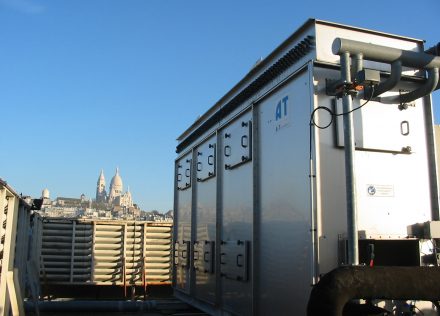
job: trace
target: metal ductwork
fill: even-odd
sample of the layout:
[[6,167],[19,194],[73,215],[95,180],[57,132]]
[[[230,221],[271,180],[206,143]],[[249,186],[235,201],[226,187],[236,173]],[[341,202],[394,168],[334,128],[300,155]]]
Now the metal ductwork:
[[397,300],[415,300],[432,301],[435,305],[440,298],[440,267],[375,267],[373,268],[365,266],[344,266],[336,269],[324,275],[318,284],[316,284],[312,290],[308,304],[307,311],[308,316],[328,315],[329,316],[339,316],[343,315],[344,307],[353,299],[374,299]]
[[438,86],[439,80],[439,68],[433,68],[428,70],[428,77],[425,83],[417,89],[407,93],[394,96],[390,97],[381,98],[379,102],[386,103],[400,103],[402,104],[411,102],[419,98],[427,95],[440,87]]
[[440,88],[440,84],[438,78],[438,68],[440,68],[439,45],[435,46],[424,52],[417,52],[404,50],[378,45],[340,38],[336,38],[333,43],[332,48],[333,54],[340,55],[347,53],[355,60],[354,64],[358,64],[359,56],[361,56],[365,59],[378,62],[389,63],[392,65],[391,74],[390,78],[375,88],[374,97],[392,89],[396,85],[400,79],[402,66],[428,70],[428,80],[423,86],[411,92],[394,97],[381,98],[379,102],[386,103],[408,103],[426,95]]
[[397,60],[402,61],[402,66],[424,69],[439,68],[440,66],[440,57],[434,56],[430,54],[423,53],[398,49],[374,44],[339,38],[336,38],[333,43],[332,50],[335,55],[340,55],[345,52],[349,52],[351,56],[358,54],[362,54],[365,59],[378,62],[388,63],[392,63]]
[[[426,50],[425,53],[430,54],[436,56],[440,56],[440,42],[438,43],[432,47]],[[440,79],[439,82],[434,90],[436,90],[440,89]]]

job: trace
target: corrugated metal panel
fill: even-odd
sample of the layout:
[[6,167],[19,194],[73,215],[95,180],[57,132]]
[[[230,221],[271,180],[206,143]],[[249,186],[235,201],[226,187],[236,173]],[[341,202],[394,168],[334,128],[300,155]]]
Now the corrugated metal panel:
[[172,224],[141,221],[104,221],[64,219],[43,219],[40,278],[43,283],[50,284],[71,284],[80,285],[84,284],[130,286],[134,285],[143,286],[150,284],[166,284],[171,282],[171,254]]

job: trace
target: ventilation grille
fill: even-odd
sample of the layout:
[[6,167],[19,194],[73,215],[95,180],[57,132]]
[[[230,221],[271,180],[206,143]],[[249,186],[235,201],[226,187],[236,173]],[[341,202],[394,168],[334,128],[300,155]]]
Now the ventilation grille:
[[178,154],[187,146],[207,130],[213,126],[242,104],[271,81],[285,71],[303,57],[309,53],[314,46],[314,36],[308,36],[300,42],[271,66],[262,74],[239,93],[234,98],[200,126],[197,130],[192,133],[177,146],[176,151]]

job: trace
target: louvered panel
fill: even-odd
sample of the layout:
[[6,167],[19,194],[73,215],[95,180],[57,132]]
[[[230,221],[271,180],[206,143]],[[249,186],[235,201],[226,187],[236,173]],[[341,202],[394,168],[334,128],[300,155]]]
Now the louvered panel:
[[75,284],[118,285],[122,286],[141,285],[146,286],[150,283],[171,283],[171,253],[172,223],[163,223],[124,221],[104,221],[56,219],[52,218],[43,220],[41,239],[42,245],[40,250],[42,266],[40,270],[40,279],[49,284]]

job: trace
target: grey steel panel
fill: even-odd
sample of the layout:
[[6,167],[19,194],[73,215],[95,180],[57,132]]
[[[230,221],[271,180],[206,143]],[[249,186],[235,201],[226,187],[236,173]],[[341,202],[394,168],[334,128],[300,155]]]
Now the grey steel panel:
[[184,190],[191,187],[192,177],[191,175],[192,171],[192,157],[188,155],[183,159],[179,160],[177,167],[178,172],[177,175],[177,189],[180,190]]
[[216,287],[215,264],[214,265],[215,255],[216,225],[216,201],[217,149],[217,139],[215,134],[195,149],[197,160],[196,168],[197,172],[197,183],[196,187],[197,193],[197,201],[194,202],[195,212],[195,226],[194,257],[195,295],[197,298],[208,302],[215,303],[216,297]]
[[[344,161],[344,152],[340,149],[336,149],[336,138],[335,125],[325,129],[320,129],[314,128],[313,132],[316,180],[317,238],[318,255],[317,256],[317,273],[322,274],[326,273],[338,266],[337,256],[338,238],[338,234],[342,234],[346,232],[345,180]],[[338,78],[340,71],[319,68],[315,67],[313,71],[315,87],[315,91],[321,91],[314,98],[314,107],[323,106],[332,109],[334,98],[325,95],[325,78]],[[328,124],[329,120],[329,115],[323,111],[318,111],[315,115],[315,122],[322,126]]]
[[[192,240],[191,236],[192,222],[192,197],[193,193],[192,182],[192,152],[190,152],[177,161],[177,186],[176,190],[177,200],[177,207],[176,211],[178,214],[176,225],[175,247],[175,262],[176,280],[175,287],[189,294],[190,288],[190,283],[191,265],[190,261],[191,251],[191,244]],[[181,178],[178,177],[180,173]]]
[[[398,153],[407,153],[411,151],[418,151],[419,144],[415,136],[415,132],[423,121],[416,119],[418,110],[415,103],[410,104],[406,109],[401,108],[399,104],[384,104],[377,102],[371,101],[363,107],[353,113],[354,119],[354,126],[356,149],[383,151],[392,151]],[[344,146],[342,116],[336,117],[337,146]],[[356,108],[367,101],[355,99],[352,108]],[[336,113],[342,113],[342,105],[339,99],[336,106]],[[384,96],[395,95],[399,93],[398,89],[397,91],[385,93]],[[405,86],[400,85],[400,90]],[[418,102],[417,106],[422,106]]]
[[[195,241],[194,252],[194,269],[198,272],[206,274],[212,274],[216,271],[214,270],[215,252],[215,241],[204,240],[202,241]],[[208,277],[202,275],[201,279],[202,283],[206,283],[206,278]]]
[[298,315],[306,315],[305,309],[312,280],[312,250],[310,191],[309,135],[310,101],[308,72],[302,72],[288,84],[276,91],[261,103],[258,107],[260,115],[259,140],[261,188],[260,187],[261,219],[259,240],[260,244],[259,263],[259,310],[262,315],[270,314],[279,315],[294,312]]
[[249,279],[249,275],[248,271],[250,262],[249,261],[250,254],[249,251],[250,245],[250,241],[245,241],[237,240],[232,241],[228,240],[229,241],[222,241],[221,245],[220,260],[220,270],[221,276],[227,279],[247,282]]
[[[222,206],[221,241],[224,242],[240,240],[243,241],[252,241],[253,212],[253,191],[252,182],[253,176],[252,161],[249,160],[232,169],[223,166],[217,171],[223,173],[222,186]],[[222,296],[224,308],[238,315],[250,315],[252,312],[252,280],[232,280],[222,276]],[[248,111],[221,131],[221,138],[225,141],[225,134],[232,134],[238,129],[242,129],[242,122],[251,122],[252,116]],[[243,135],[237,134],[238,142],[233,144],[232,151],[240,149],[241,145],[240,140]],[[249,265],[249,276],[252,272],[252,267]],[[225,160],[226,156],[223,151],[222,155]]]
[[[430,124],[425,118],[426,104],[423,98],[413,103],[407,110],[399,110],[399,104],[380,104],[373,102],[365,106],[355,114],[356,138],[356,146],[364,150],[357,150],[355,156],[357,172],[358,222],[359,238],[397,239],[406,237],[406,227],[417,222],[424,222],[431,219],[431,199],[430,176],[428,162],[428,150],[426,136],[426,126]],[[340,143],[336,137],[339,132],[332,128],[317,131],[317,181],[320,194],[318,203],[319,225],[319,257],[320,273],[326,273],[337,266],[337,247],[338,239],[346,237],[345,221],[338,220],[345,217],[345,195],[344,191],[343,151],[337,148]],[[316,89],[320,90],[325,78],[337,77],[337,71],[315,68],[314,74],[317,84]],[[333,98],[320,94],[316,98],[316,105],[332,108]],[[401,135],[401,121],[409,121],[409,135]],[[399,83],[394,93],[400,89],[414,89],[415,83]],[[318,113],[318,121],[323,125],[328,119],[328,113]],[[398,154],[403,146],[412,146],[411,154]]]
[[212,138],[203,144],[199,146],[196,150],[196,155],[197,159],[196,164],[196,171],[197,177],[196,175],[197,182],[205,181],[216,175],[216,141]]
[[427,144],[428,154],[428,160],[430,176],[431,205],[431,220],[440,220],[439,199],[439,164],[436,163],[440,157],[438,156],[436,139],[437,133],[434,123],[434,118],[432,100],[431,95],[424,97],[425,108],[424,115],[425,113],[426,129]]
[[252,122],[244,120],[240,117],[238,120],[241,122],[239,124],[235,124],[234,128],[228,128],[228,131],[223,134],[224,136],[223,144],[224,165],[225,169],[233,169],[245,163],[249,162],[252,158]]

